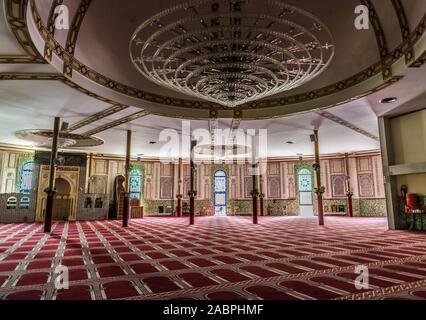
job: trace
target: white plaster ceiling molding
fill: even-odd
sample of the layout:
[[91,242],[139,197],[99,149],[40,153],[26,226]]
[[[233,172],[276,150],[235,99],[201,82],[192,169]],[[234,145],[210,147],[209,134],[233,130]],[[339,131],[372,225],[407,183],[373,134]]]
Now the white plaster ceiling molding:
[[[44,46],[36,45],[42,55],[50,51],[52,64],[66,77],[67,81],[96,95],[120,104],[139,107],[153,114],[174,117],[209,118],[213,111],[218,118],[232,118],[234,109],[241,110],[241,119],[271,118],[328,107],[373,92],[377,87],[381,89],[395,82],[403,72],[421,56],[426,46],[424,27],[426,4],[421,0],[396,0],[391,2],[366,0],[360,1],[369,8],[371,22],[368,30],[357,30],[354,25],[356,7],[360,5],[359,0],[330,0],[318,1],[304,0],[271,1],[267,3],[294,6],[316,17],[332,34],[335,54],[328,67],[310,81],[287,87],[287,91],[259,90],[257,96],[250,87],[257,87],[251,83],[238,86],[240,101],[232,105],[220,103],[223,96],[215,95],[212,102],[212,92],[202,91],[201,98],[160,86],[141,75],[129,58],[129,43],[133,33],[143,22],[176,5],[181,5],[184,1],[161,0],[148,2],[144,1],[130,1],[122,2],[114,0],[80,0],[70,8],[70,28],[65,39],[64,31],[51,33],[47,26],[53,6],[46,5],[46,1],[30,1],[27,8],[26,25],[34,41],[44,40]],[[257,12],[262,15],[264,1],[243,1],[241,13]],[[283,16],[277,11],[267,13],[277,19],[291,19],[291,15]],[[198,28],[182,31],[180,36],[204,28],[200,19]],[[296,19],[295,23],[304,27],[304,19]],[[289,30],[283,28],[282,32],[291,37]],[[322,45],[326,38],[317,36]],[[206,3],[211,1],[201,0],[195,4]],[[179,18],[170,13],[173,21]],[[300,43],[306,45],[309,41],[305,39]],[[271,46],[275,42],[270,34]],[[403,13],[400,7],[407,8]],[[204,10],[198,14],[207,14]]]
[[[88,136],[64,132],[60,132],[59,137],[58,144],[59,148],[79,148],[99,146],[105,143],[104,141],[96,137],[92,136]],[[52,146],[53,136],[53,130],[43,130],[35,129],[33,130],[20,130],[15,133],[16,137],[27,142],[33,143],[35,147],[40,147],[49,148]]]

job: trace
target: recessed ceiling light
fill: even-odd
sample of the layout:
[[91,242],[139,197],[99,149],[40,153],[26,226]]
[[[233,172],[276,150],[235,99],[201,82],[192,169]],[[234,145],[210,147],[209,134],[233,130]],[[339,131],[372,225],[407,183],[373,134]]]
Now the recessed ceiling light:
[[293,141],[287,141],[286,143],[291,145],[296,143]]
[[156,142],[154,141],[150,141],[149,144],[156,144]]
[[398,99],[395,97],[388,97],[386,98],[385,98],[381,100],[380,99],[380,103],[385,104],[389,103],[393,103],[397,101]]

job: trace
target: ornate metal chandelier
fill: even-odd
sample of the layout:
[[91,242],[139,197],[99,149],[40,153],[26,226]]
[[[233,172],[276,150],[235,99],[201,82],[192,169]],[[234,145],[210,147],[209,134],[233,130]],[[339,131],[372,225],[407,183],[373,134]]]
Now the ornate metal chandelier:
[[229,107],[233,107],[298,87],[319,75],[328,65],[334,56],[334,46],[331,34],[325,25],[313,15],[303,10],[276,0],[196,0],[172,7],[157,14],[140,25],[132,36],[130,44],[130,55],[135,66],[147,79],[170,89]]

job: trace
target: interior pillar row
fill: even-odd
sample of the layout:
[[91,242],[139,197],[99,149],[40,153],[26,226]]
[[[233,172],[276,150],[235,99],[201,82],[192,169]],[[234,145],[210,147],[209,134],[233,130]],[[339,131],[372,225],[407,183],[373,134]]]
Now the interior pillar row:
[[58,152],[58,147],[59,133],[61,121],[60,117],[55,117],[52,143],[50,161],[49,184],[48,188],[44,191],[47,193],[46,206],[45,220],[44,227],[44,233],[50,233],[51,231],[53,212],[53,206],[55,190],[54,186],[55,182],[55,175],[56,171],[55,164]]
[[131,150],[132,134],[131,130],[127,130],[126,152],[125,173],[125,188],[123,196],[123,217],[122,226],[124,227],[128,227],[128,225],[130,218],[130,196],[129,191],[130,183],[129,185],[131,167],[130,162]]
[[182,215],[182,200],[183,196],[182,192],[183,180],[183,162],[182,158],[179,158],[178,167],[178,186],[176,198],[177,198],[176,215],[177,217],[181,217]]
[[319,143],[319,139],[318,130],[314,130],[314,133],[311,139],[312,139],[314,143],[315,155],[315,161],[314,168],[316,175],[316,188],[315,192],[317,196],[318,212],[318,224],[320,225],[324,225],[323,201],[323,197],[324,189],[321,184],[321,173],[320,162]]
[[353,199],[352,201],[353,195],[352,188],[350,180],[349,158],[349,153],[345,153],[345,162],[344,160],[345,168],[345,173],[346,189],[347,203],[348,209],[348,213],[350,217],[353,217]]
[[252,189],[251,193],[252,197],[252,204],[253,224],[258,224],[258,201],[259,193],[257,181],[257,175],[259,174],[257,162],[256,158],[257,154],[256,145],[256,137],[254,134],[252,137],[252,169],[252,173],[251,171],[252,177]]
[[194,149],[196,145],[196,141],[191,141],[190,158],[190,189],[188,193],[189,199],[190,197],[190,217],[189,221],[190,225],[194,225],[195,223],[195,197],[197,193],[195,186],[195,177],[196,171],[194,159]]

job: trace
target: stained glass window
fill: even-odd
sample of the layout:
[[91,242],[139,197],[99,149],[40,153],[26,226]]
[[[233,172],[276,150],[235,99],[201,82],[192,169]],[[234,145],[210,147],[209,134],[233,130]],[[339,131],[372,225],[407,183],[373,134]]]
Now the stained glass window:
[[298,171],[298,188],[300,192],[308,192],[312,191],[312,175],[310,171],[308,169],[304,168]]
[[141,198],[142,190],[142,173],[140,169],[133,169],[131,172],[129,180],[130,198],[134,198],[139,199]]
[[32,179],[34,163],[32,162],[28,162],[24,164],[23,164],[20,176],[20,188],[19,193],[27,195],[31,194],[32,186]]
[[215,214],[218,215],[226,215],[227,195],[227,177],[225,172],[221,170],[220,170],[215,173],[214,178],[214,196]]

